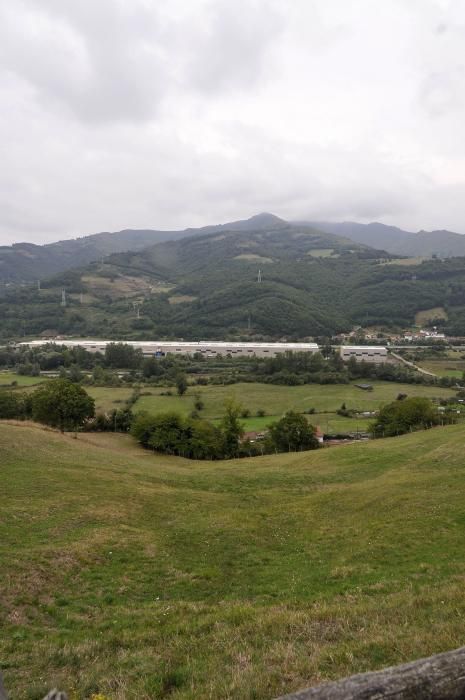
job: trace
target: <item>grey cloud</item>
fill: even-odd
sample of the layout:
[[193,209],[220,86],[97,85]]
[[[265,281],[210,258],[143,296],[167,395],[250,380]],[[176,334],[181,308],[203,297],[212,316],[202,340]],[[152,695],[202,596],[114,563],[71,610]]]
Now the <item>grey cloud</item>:
[[[131,22],[133,15],[124,3],[112,3],[107,0],[71,2],[65,0],[59,3],[51,1],[42,3],[20,2],[17,6],[5,5],[2,12],[1,61],[3,68],[14,73],[34,88],[37,96],[46,109],[55,104],[63,106],[80,120],[98,122],[147,119],[155,113],[166,84],[166,60],[158,37],[156,17],[144,13],[145,22]],[[143,10],[144,5],[135,0],[134,5]]]
[[[172,0],[166,3],[138,0],[18,0],[0,5],[0,241],[45,240],[128,227],[178,228],[243,217],[267,209],[287,218],[380,219],[408,228],[449,228],[465,231],[465,136],[462,46],[465,23],[463,4],[420,0],[375,3],[371,0],[291,0]],[[434,29],[447,24],[447,32],[439,35]]]
[[433,117],[440,117],[444,114],[457,109],[465,107],[465,65],[457,65],[452,70],[431,73],[425,79],[421,88],[420,95],[420,102],[429,115]]
[[274,2],[263,3],[256,0],[237,0],[233,2],[217,0],[209,3],[206,15],[194,28],[194,41],[189,53],[189,64],[187,74],[197,88],[206,92],[231,89],[253,87],[263,75],[266,63],[270,58],[270,51],[284,25],[282,9]]

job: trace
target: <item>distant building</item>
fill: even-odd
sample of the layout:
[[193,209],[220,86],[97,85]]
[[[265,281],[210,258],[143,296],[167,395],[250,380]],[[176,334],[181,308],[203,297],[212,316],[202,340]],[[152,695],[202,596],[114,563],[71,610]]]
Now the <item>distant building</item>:
[[241,438],[241,442],[251,442],[253,443],[257,441],[263,441],[265,438],[268,432],[267,430],[263,431],[248,431],[243,434]]
[[[163,357],[168,354],[183,355],[193,355],[199,353],[206,357],[224,356],[228,355],[245,357],[249,356],[270,357],[287,352],[303,352],[316,353],[320,350],[316,343],[289,343],[285,342],[277,343],[250,342],[196,341],[187,342],[181,341],[123,341],[124,343],[142,351],[145,356]],[[67,347],[81,347],[90,352],[104,352],[107,345],[118,341],[100,340],[64,340],[59,343]],[[44,343],[43,339],[20,344],[31,346],[39,346]]]
[[41,338],[49,340],[51,339],[55,339],[59,336],[59,332],[57,330],[53,329],[45,329],[40,335]]
[[364,346],[346,345],[340,347],[340,352],[342,359],[346,362],[350,360],[353,357],[359,362],[363,361],[373,363],[382,363],[387,361],[387,348],[382,346]]

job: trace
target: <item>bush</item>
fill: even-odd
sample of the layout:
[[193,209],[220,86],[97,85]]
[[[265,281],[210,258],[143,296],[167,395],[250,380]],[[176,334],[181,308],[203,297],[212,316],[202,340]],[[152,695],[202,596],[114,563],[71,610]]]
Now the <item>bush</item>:
[[210,423],[195,418],[185,419],[178,414],[173,412],[154,415],[140,414],[134,419],[131,429],[131,433],[139,442],[143,446],[165,454],[176,455],[197,459],[217,459],[223,457],[223,438],[220,430]]
[[187,391],[188,387],[187,378],[185,374],[178,374],[176,378],[176,386],[177,392],[179,396],[183,396]]
[[273,448],[280,452],[309,450],[318,448],[319,444],[315,434],[315,429],[307,421],[304,416],[293,411],[289,411],[278,421],[270,426],[270,433],[269,440]]
[[194,404],[194,406],[196,411],[200,411],[203,410],[205,405],[203,400],[198,396],[197,395]]
[[25,364],[21,364],[17,366],[17,374],[24,376],[40,376],[40,366],[36,363],[27,363]]
[[76,429],[95,415],[95,402],[81,386],[74,384],[66,379],[56,379],[45,383],[32,394],[32,416],[34,420],[58,428],[63,432],[68,429]]
[[88,424],[87,428],[89,431],[102,432],[116,432],[125,433],[129,432],[134,418],[130,408],[113,410],[108,414],[104,413],[98,413],[92,421]]
[[31,404],[30,395],[23,392],[0,391],[0,419],[24,419],[31,415]]
[[429,399],[417,397],[412,397],[401,400],[397,400],[383,407],[380,411],[376,421],[370,427],[372,434],[376,437],[386,437],[403,434],[407,432],[430,428],[445,421],[451,422],[453,418],[440,415]]

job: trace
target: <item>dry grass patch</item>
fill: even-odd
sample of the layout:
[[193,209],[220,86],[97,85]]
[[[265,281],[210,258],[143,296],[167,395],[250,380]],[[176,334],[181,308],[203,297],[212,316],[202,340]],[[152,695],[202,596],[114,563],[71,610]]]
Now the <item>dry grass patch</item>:
[[185,303],[190,303],[194,302],[197,298],[196,296],[182,295],[175,295],[170,297],[169,298],[168,300],[171,305],[173,305]]

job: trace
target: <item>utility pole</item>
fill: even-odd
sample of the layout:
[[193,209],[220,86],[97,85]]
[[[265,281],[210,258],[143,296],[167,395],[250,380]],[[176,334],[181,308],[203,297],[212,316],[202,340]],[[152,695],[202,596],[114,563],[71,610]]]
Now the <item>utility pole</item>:
[[259,269],[257,278],[257,282],[260,283],[262,282],[262,277],[261,270]]

